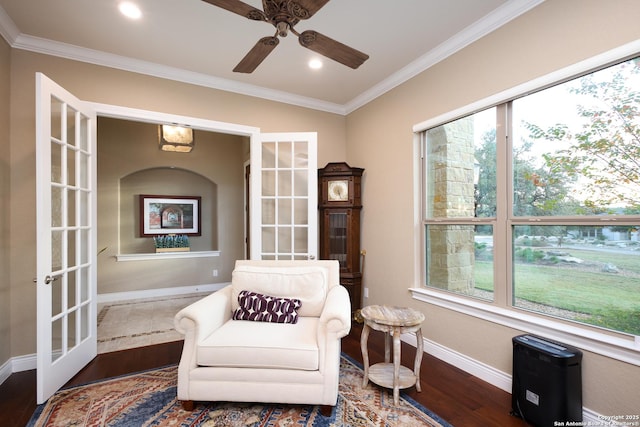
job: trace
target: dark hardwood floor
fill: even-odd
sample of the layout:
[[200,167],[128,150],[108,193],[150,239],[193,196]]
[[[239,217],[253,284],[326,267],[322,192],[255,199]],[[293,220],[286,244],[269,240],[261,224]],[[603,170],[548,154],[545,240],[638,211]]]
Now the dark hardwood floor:
[[[490,427],[527,426],[522,420],[509,415],[511,406],[509,394],[425,353],[421,367],[421,380],[422,392],[418,393],[413,386],[403,392],[453,425],[467,427]],[[101,354],[69,381],[68,386],[81,384],[100,379],[177,363],[181,355],[182,341],[109,353]],[[36,407],[35,395],[36,381],[35,370],[12,374],[0,387],[0,427],[22,427],[27,424]],[[361,325],[354,324],[350,335],[343,340],[343,351],[362,364],[360,341]],[[383,361],[384,349],[384,341],[381,333],[372,331],[369,340],[369,355],[371,364]],[[402,343],[402,363],[406,366],[413,366],[415,347]]]

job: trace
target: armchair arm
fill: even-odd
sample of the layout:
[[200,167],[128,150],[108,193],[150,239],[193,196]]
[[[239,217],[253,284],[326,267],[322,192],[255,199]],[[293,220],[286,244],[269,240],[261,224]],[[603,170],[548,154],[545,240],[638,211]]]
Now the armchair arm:
[[336,285],[331,288],[327,294],[323,310],[320,316],[320,320],[321,330],[325,329],[328,334],[335,334],[339,339],[345,336],[349,333],[351,326],[351,306],[348,291],[341,285]]
[[210,334],[231,318],[231,285],[221,289],[186,307],[176,314],[174,321],[175,329],[180,333],[185,335],[185,341],[189,338],[194,338],[198,342]]
[[231,318],[231,286],[228,286],[186,307],[177,313],[174,319],[175,329],[180,333],[185,335],[182,355],[178,369],[178,386],[177,395],[179,400],[187,401],[192,400],[189,391],[189,372],[197,366],[196,349],[198,343],[205,338]]

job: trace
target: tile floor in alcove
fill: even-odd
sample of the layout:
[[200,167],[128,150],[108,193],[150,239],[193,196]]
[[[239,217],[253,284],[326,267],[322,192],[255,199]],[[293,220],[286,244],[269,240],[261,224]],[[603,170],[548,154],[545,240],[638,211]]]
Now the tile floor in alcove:
[[98,353],[103,353],[172,341],[182,340],[183,336],[174,329],[173,319],[177,312],[188,305],[208,295],[208,293],[201,293],[197,294],[180,295],[137,300],[132,300],[98,304]]

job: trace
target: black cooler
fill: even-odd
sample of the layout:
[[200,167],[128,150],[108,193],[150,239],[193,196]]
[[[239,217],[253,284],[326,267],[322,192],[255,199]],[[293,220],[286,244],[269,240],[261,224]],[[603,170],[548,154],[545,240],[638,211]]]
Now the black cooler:
[[533,335],[522,335],[512,338],[513,348],[512,409],[513,414],[538,427],[565,425],[570,421],[578,423],[582,421],[582,397],[581,368],[582,352],[576,348]]

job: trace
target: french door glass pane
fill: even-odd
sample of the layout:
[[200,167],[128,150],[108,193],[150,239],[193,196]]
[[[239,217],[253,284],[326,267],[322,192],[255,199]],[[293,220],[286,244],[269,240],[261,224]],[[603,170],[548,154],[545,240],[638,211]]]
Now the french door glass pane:
[[76,164],[77,160],[76,155],[77,151],[68,146],[67,151],[67,160],[66,158],[67,164],[67,185],[74,186],[76,185]]
[[63,277],[59,277],[53,281],[48,285],[51,287],[52,298],[51,307],[52,316],[56,316],[62,313],[64,309],[64,290]]
[[292,168],[292,143],[287,141],[278,143],[278,168],[283,169]]
[[90,225],[89,221],[90,213],[90,193],[87,191],[80,191],[79,194],[80,199],[79,214],[79,225],[85,227]]
[[51,227],[60,227],[63,225],[62,212],[63,198],[63,194],[64,190],[59,187],[51,186]]
[[78,310],[73,310],[68,314],[67,323],[67,343],[66,347],[70,350],[78,344],[76,331],[77,325],[77,321],[76,317],[78,316]]
[[62,260],[64,237],[65,233],[60,230],[54,230],[51,234],[51,266],[50,271],[56,271],[62,269],[63,258]]
[[76,270],[71,270],[66,274],[67,284],[67,307],[70,308],[75,307],[79,302],[77,298],[77,289]]
[[78,156],[79,156],[78,160],[79,164],[79,179],[78,186],[82,189],[89,189],[90,168],[89,170],[90,160],[90,156],[85,152],[79,152]]
[[76,266],[76,262],[77,244],[76,240],[77,230],[68,230],[67,233],[67,262],[65,268],[73,267]]
[[293,195],[297,197],[308,197],[308,172],[305,170],[294,170],[294,186]]
[[277,176],[278,180],[277,191],[277,196],[282,197],[290,197],[292,194],[292,179],[290,170],[284,170],[286,171],[279,170]]
[[308,168],[309,160],[309,144],[304,141],[298,141],[294,143],[294,161],[293,168],[306,169]]
[[309,250],[308,245],[308,231],[309,231],[307,227],[295,227],[294,230],[294,253],[308,253]]
[[293,221],[295,225],[308,225],[308,203],[307,199],[294,199],[294,221]]
[[262,145],[262,168],[268,168],[272,169],[276,167],[276,142],[267,142]]
[[[83,115],[80,115],[80,127],[79,131],[80,135],[79,145],[79,149],[85,153],[89,151],[90,129],[89,125],[90,123],[89,118]],[[90,170],[87,166],[86,171]]]
[[76,203],[77,191],[73,189],[69,188],[67,191],[67,227],[73,227],[77,225],[76,220]]
[[80,309],[80,317],[81,321],[80,326],[81,324],[80,333],[80,341],[83,341],[90,336],[90,328],[91,322],[89,305],[83,305]]
[[66,143],[70,146],[76,146],[76,117],[77,111],[67,105],[66,112],[67,112],[66,123]]
[[63,354],[63,338],[64,324],[66,320],[65,318],[58,318],[52,321],[51,334],[51,362],[54,362],[60,358]]
[[291,224],[292,220],[292,199],[278,199],[278,224]]
[[90,267],[85,266],[80,268],[78,276],[80,292],[80,302],[83,304],[87,302],[91,296],[90,291]]
[[89,229],[81,229],[80,232],[80,246],[78,249],[81,257],[80,262],[81,265],[87,264],[89,261],[90,245],[91,241],[90,238],[91,234]]
[[275,227],[262,227],[262,252],[266,254],[275,254],[275,231],[276,231]]
[[289,227],[279,227],[278,234],[278,252],[282,254],[288,254],[292,252],[292,229]]
[[52,96],[50,100],[51,115],[51,119],[50,124],[51,126],[50,137],[59,141],[63,139],[63,125],[62,121],[64,104],[58,99]]
[[262,175],[262,197],[274,197],[276,194],[276,175],[275,171],[271,170],[263,170]]
[[62,172],[63,168],[62,161],[62,146],[58,142],[52,141],[51,144],[51,179],[52,183],[56,183],[61,184],[62,182],[63,176]]
[[273,198],[269,199],[262,199],[262,224],[269,225],[275,225],[276,213],[276,200]]

